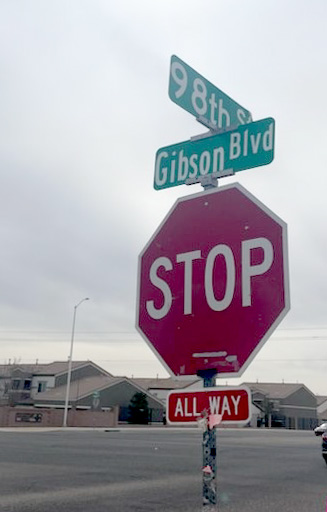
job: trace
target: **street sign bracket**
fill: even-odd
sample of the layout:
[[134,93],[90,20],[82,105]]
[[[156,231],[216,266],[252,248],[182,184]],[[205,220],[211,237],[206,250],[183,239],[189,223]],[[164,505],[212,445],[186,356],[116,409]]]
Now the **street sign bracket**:
[[235,173],[233,169],[231,168],[227,169],[225,169],[221,171],[212,173],[212,176],[216,178],[218,178],[230,176],[235,175]]
[[203,116],[198,116],[197,118],[196,116],[196,121],[210,129],[212,131],[216,133],[221,133],[225,131],[224,128],[220,128],[215,124],[210,121]]
[[204,189],[217,188],[218,186],[218,178],[232,176],[236,173],[231,169],[224,169],[223,171],[212,173],[212,174],[199,177],[195,178],[190,178],[186,179],[185,184],[187,185],[191,185],[200,183],[203,187]]
[[216,386],[216,376],[218,372],[218,370],[213,368],[212,369],[208,369],[200,370],[197,371],[197,376],[201,377],[203,379],[204,387],[212,387]]
[[211,174],[212,175],[208,175],[200,177],[199,181],[204,190],[206,190],[219,187],[218,186],[218,179]]
[[[203,125],[207,127],[210,131],[206,134],[203,136],[209,136],[215,134],[219,134],[234,130],[238,128],[238,125],[235,124],[221,128],[207,119],[203,116],[198,116],[197,118],[196,116],[196,121]],[[190,138],[192,139],[190,140],[196,140],[197,138],[202,136],[195,136]]]
[[235,130],[238,128],[236,125],[227,127],[225,128],[220,128],[213,124],[209,122],[204,122],[206,118],[198,117],[200,118],[196,118],[196,120],[208,128],[209,128],[209,131],[204,133],[189,137],[191,141],[195,141],[200,140],[205,138]]
[[195,141],[204,139],[212,136],[216,134],[218,134],[218,131],[217,133],[212,130],[208,130],[210,131],[204,133],[193,136],[190,137],[190,141],[194,142]]

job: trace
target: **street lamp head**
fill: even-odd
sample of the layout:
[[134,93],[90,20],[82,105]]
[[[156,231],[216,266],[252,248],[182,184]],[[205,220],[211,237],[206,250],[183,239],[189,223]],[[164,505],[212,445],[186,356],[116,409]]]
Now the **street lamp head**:
[[87,297],[85,298],[83,298],[79,303],[74,306],[75,310],[76,310],[79,305],[83,302],[87,300],[91,300]]

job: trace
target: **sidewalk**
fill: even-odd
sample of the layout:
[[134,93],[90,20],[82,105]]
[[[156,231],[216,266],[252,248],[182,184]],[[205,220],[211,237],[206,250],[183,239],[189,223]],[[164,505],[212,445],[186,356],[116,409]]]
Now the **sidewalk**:
[[42,432],[40,433],[51,432],[120,432],[150,431],[155,432],[180,431],[191,430],[196,431],[199,429],[196,427],[174,427],[159,425],[153,426],[155,425],[119,425],[116,427],[0,427],[0,433],[25,433]]

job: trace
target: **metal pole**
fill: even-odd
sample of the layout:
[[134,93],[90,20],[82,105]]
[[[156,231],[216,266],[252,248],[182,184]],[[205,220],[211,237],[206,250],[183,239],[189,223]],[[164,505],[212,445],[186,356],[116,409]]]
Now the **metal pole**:
[[[207,422],[206,428],[203,434],[203,466],[202,470],[203,476],[203,511],[207,512],[212,511],[217,511],[217,499],[216,476],[217,467],[216,464],[216,428],[214,427],[210,429]],[[208,370],[203,370],[196,372],[203,380],[204,387],[215,387],[217,371],[213,368]]]
[[67,427],[68,406],[69,402],[70,388],[71,380],[72,364],[73,348],[75,328],[76,315],[76,311],[79,305],[83,302],[87,300],[89,300],[89,298],[83,298],[78,304],[74,306],[73,320],[72,329],[70,349],[68,364],[67,382],[66,391],[63,422],[63,427]]

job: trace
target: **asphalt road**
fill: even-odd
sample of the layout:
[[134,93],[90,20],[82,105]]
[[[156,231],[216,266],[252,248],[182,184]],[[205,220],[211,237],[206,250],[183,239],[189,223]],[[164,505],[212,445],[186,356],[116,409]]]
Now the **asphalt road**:
[[[126,430],[118,432],[80,431],[34,432],[0,432],[0,512],[147,512],[190,512],[202,510],[201,503],[202,490],[201,473],[201,432],[192,430],[176,431],[162,428],[149,430]],[[321,456],[320,439],[315,437],[312,432],[297,432],[242,429],[238,430],[219,430],[218,441],[218,478],[219,512],[326,512],[327,480],[327,468]]]

